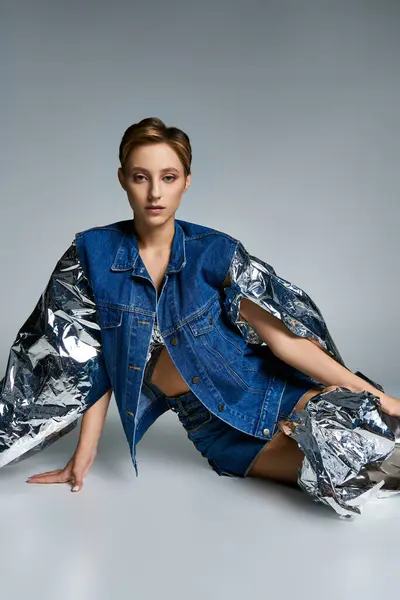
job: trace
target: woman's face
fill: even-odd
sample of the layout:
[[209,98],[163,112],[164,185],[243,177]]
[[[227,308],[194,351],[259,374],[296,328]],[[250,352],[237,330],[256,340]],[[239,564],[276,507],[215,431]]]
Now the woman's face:
[[[125,166],[125,176],[121,168],[118,169],[118,178],[122,187],[126,191],[130,205],[134,213],[135,220],[146,223],[151,226],[163,224],[174,215],[181,202],[182,196],[190,184],[191,178],[190,174],[185,180],[183,167],[175,151],[166,143],[144,145],[134,149],[128,156]],[[164,207],[156,213],[147,207]]]

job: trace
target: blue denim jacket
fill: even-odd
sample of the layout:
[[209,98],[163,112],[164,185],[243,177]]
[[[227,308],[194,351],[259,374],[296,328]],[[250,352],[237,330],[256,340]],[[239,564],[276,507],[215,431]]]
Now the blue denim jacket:
[[282,394],[288,374],[314,383],[314,380],[278,359],[247,322],[239,320],[240,299],[246,296],[282,320],[291,331],[299,336],[313,338],[337,361],[344,363],[329,333],[322,314],[309,296],[300,288],[278,276],[271,265],[249,254],[240,241],[227,234],[208,227],[176,219],[171,255],[159,297],[139,253],[132,220],[126,220],[77,232],[71,245],[59,261],[33,313],[21,328],[11,349],[6,374],[0,385],[2,416],[0,436],[1,465],[43,448],[75,426],[77,417],[112,387],[137,475],[136,445],[156,419],[170,407],[165,403],[146,397],[142,391],[143,378],[156,321],[164,343],[182,377],[207,409],[237,429],[267,441],[275,432]]

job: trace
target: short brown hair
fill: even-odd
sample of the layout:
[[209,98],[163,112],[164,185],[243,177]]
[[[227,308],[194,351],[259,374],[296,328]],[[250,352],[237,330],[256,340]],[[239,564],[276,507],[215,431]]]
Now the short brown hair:
[[119,148],[119,159],[122,169],[125,174],[125,165],[128,156],[133,149],[139,146],[147,144],[164,142],[168,144],[177,154],[183,166],[186,178],[191,172],[191,168],[192,154],[190,140],[186,133],[175,127],[167,127],[163,121],[156,117],[148,117],[128,127],[123,135]]

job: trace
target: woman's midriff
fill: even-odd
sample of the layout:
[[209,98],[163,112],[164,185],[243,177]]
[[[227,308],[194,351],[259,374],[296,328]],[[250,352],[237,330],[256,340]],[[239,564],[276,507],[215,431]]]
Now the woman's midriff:
[[[159,388],[162,392],[168,396],[176,396],[190,391],[189,387],[181,376],[174,364],[165,346],[164,346],[158,355],[152,374],[150,381]],[[243,320],[241,313],[239,317]]]
[[[176,368],[165,346],[164,346],[157,357],[151,378],[151,383],[155,384],[162,392],[168,396],[176,396],[190,391],[190,389]],[[311,397],[322,391],[321,388],[314,387],[316,388],[310,388],[300,399],[294,410],[296,411],[302,409]]]
[[185,382],[176,368],[165,346],[163,347],[159,355],[152,374],[151,383],[155,384],[162,392],[168,396],[173,396],[182,394],[190,390],[190,389]]

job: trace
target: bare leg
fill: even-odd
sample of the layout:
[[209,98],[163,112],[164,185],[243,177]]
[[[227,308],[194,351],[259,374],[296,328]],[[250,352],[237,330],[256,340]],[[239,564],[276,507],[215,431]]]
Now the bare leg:
[[[274,480],[283,483],[293,484],[297,483],[298,475],[298,471],[302,463],[304,455],[300,449],[296,441],[289,437],[281,431],[278,431],[266,445],[249,472],[248,476],[265,478]],[[303,395],[296,406],[295,411],[302,409],[311,397],[319,393],[329,391],[334,389],[338,386],[330,386],[325,388],[312,388]],[[346,386],[353,391],[359,391],[358,388]]]
[[[267,444],[257,459],[249,472],[248,476],[272,479],[284,483],[293,484],[297,483],[298,472],[304,456],[297,443],[297,442],[279,430]],[[163,348],[158,358],[151,381],[167,395],[172,397],[185,393],[190,389],[177,370],[166,348]],[[303,394],[295,408],[296,411],[302,409],[311,397],[322,391],[328,391],[338,386],[330,386],[324,389],[318,388],[312,388]],[[354,391],[358,391],[358,388],[346,386]]]
[[259,456],[252,467],[247,476],[271,479],[282,483],[295,484],[298,478],[298,471],[302,463],[304,456],[297,443],[279,430],[273,437]]

